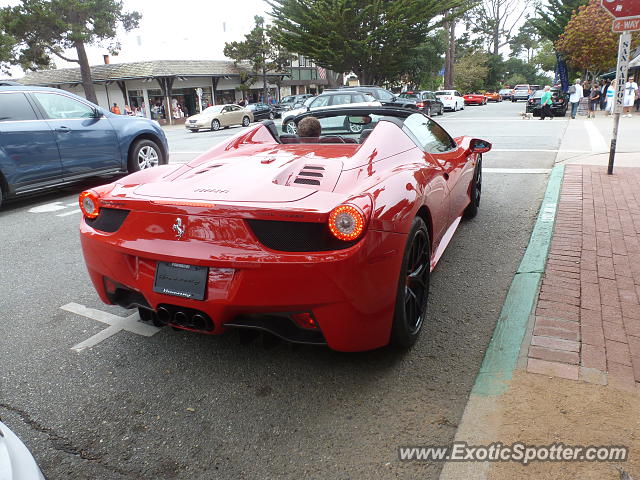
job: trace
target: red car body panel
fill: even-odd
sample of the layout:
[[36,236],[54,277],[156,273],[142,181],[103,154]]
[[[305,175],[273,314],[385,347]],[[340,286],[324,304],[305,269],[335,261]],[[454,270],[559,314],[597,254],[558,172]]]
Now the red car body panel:
[[487,99],[485,95],[479,94],[468,94],[463,96],[466,105],[474,104],[477,105],[482,105],[487,103]]
[[[187,164],[158,167],[133,174],[100,188],[102,208],[131,210],[119,229],[112,234],[97,230],[83,217],[80,227],[82,249],[90,277],[102,301],[112,303],[106,285],[116,283],[142,295],[152,310],[164,303],[205,312],[213,321],[213,329],[203,333],[220,334],[236,316],[285,312],[312,312],[329,347],[343,351],[369,350],[389,343],[401,265],[407,237],[414,218],[420,214],[428,224],[431,237],[431,268],[435,266],[470,200],[470,192],[477,156],[469,150],[470,137],[456,138],[457,148],[441,154],[426,154],[394,123],[381,121],[363,144],[279,144],[264,125],[257,125],[221,144]],[[364,235],[353,245],[340,250],[298,252],[273,250],[263,245],[247,222],[254,220],[326,223],[331,210],[347,201],[360,207],[369,217]],[[157,261],[210,267],[204,301],[162,294],[152,291]],[[326,173],[319,186],[293,183],[306,165],[321,166]],[[179,217],[186,227],[184,238],[178,240],[172,226]]]

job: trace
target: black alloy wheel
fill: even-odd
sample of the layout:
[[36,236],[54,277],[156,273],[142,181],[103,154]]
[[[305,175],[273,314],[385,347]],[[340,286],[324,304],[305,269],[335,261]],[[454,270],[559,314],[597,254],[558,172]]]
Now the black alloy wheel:
[[419,335],[425,321],[430,279],[430,245],[429,234],[423,218],[415,217],[411,230],[408,236],[400,272],[391,337],[391,344],[396,347],[407,348],[414,344]]
[[474,175],[473,182],[471,186],[470,197],[471,202],[467,207],[464,212],[464,218],[472,218],[476,216],[479,208],[481,198],[482,188],[482,158],[479,154]]

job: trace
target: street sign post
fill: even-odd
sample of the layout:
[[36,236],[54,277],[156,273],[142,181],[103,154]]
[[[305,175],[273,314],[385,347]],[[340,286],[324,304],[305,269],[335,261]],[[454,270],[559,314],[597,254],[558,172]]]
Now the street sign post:
[[617,66],[616,71],[616,89],[613,108],[614,118],[613,130],[610,148],[609,160],[607,173],[611,175],[613,171],[619,122],[624,99],[624,91],[627,80],[628,65],[630,60],[631,48],[631,32],[625,32],[620,35]]
[[627,75],[631,52],[631,31],[640,30],[640,0],[601,0],[601,6],[614,18],[612,26],[613,32],[621,32],[619,43],[618,57],[616,71],[616,90],[613,108],[614,118],[613,133],[610,148],[608,170],[608,174],[612,174],[614,164],[618,130],[621,112],[624,100],[624,91],[627,80]]

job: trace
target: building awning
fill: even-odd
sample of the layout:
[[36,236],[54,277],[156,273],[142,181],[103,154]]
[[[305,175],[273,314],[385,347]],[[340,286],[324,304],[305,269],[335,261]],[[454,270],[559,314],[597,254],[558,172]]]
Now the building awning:
[[640,67],[640,55],[637,55],[629,64],[629,68],[631,68]]
[[[243,76],[253,76],[248,62],[240,62],[236,63],[230,60],[162,60],[158,61],[150,61],[90,66],[93,83],[102,83],[127,80],[163,78],[170,77],[226,77],[231,78]],[[28,73],[17,82],[28,85],[50,85],[81,84],[82,80],[79,68],[65,68],[67,69],[44,70]],[[269,77],[288,75],[287,73],[268,72]]]

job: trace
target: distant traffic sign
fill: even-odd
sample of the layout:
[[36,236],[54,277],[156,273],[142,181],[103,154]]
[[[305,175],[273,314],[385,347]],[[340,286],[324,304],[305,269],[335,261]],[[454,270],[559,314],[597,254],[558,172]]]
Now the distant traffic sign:
[[618,19],[634,17],[640,17],[640,0],[601,0],[601,6],[605,9],[614,17]]

